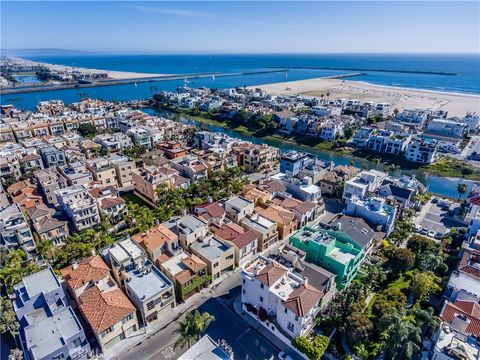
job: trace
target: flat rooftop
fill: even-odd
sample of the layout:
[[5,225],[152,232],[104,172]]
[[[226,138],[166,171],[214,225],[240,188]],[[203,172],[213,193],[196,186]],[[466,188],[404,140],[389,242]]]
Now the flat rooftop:
[[148,262],[146,265],[145,269],[136,269],[128,271],[126,273],[129,279],[125,284],[136,297],[142,302],[157,296],[172,287],[172,283],[152,264]]
[[219,240],[213,236],[211,236],[206,239],[202,240],[198,240],[192,243],[192,250],[200,254],[204,257],[211,261],[213,261],[224,254],[231,246],[224,243]]

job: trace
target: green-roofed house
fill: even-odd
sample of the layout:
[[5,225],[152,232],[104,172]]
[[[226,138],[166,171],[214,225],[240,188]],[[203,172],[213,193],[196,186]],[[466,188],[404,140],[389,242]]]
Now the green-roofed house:
[[290,244],[306,253],[306,261],[313,263],[335,274],[336,280],[337,288],[341,289],[349,285],[352,280],[356,275],[359,267],[365,257],[364,248],[345,233],[341,231],[327,230],[316,230],[308,227],[304,227],[291,235],[289,240]]

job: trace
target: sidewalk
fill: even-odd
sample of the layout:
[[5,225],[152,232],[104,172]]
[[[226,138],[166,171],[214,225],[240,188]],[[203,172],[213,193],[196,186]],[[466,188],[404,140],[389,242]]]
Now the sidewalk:
[[163,329],[171,323],[179,319],[186,313],[197,307],[211,296],[211,288],[206,288],[191,297],[185,302],[176,306],[175,311],[169,312],[163,316],[160,320],[153,325],[146,327],[142,327],[127,338],[121,341],[103,353],[97,356],[98,359],[103,359],[107,360],[114,359],[120,354],[135,347],[135,346]]
[[235,312],[250,326],[266,338],[278,348],[284,351],[291,357],[296,360],[304,359],[299,354],[298,350],[294,349],[291,345],[286,343],[280,339],[276,336],[270,331],[261,324],[247,312],[242,309],[241,299],[241,295],[238,295],[234,300],[233,304]]

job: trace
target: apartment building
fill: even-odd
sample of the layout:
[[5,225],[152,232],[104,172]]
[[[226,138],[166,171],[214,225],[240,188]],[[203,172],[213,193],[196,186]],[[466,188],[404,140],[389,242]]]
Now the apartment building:
[[44,200],[49,205],[57,206],[58,202],[55,192],[59,189],[63,188],[67,186],[67,181],[63,177],[59,176],[58,172],[53,168],[49,168],[37,171],[34,173],[38,187],[43,196]]
[[155,205],[158,199],[157,189],[163,187],[170,188],[174,186],[173,176],[169,172],[164,169],[153,166],[144,166],[144,167],[132,170],[131,174],[135,193]]
[[62,166],[66,164],[66,161],[65,154],[64,150],[58,148],[54,146],[48,146],[46,147],[40,148],[40,154],[42,158],[44,166],[47,167],[58,166]]
[[430,164],[434,162],[437,158],[438,141],[434,140],[430,140],[414,137],[407,147],[405,153],[405,157],[408,161],[425,164]]
[[132,171],[136,169],[136,166],[134,161],[128,157],[123,155],[115,154],[111,154],[108,158],[111,163],[114,167],[117,180],[119,187],[123,189],[128,189],[133,187]]
[[107,157],[98,157],[96,158],[87,160],[86,166],[93,176],[94,180],[101,182],[105,186],[112,186],[116,188],[118,187],[118,183],[117,179],[116,170],[113,165]]

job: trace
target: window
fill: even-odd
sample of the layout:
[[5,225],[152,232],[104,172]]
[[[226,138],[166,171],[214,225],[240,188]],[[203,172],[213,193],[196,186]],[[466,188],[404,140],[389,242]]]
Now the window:
[[294,331],[294,324],[293,324],[289,322],[287,326],[287,329],[292,332]]
[[73,340],[73,346],[75,347],[79,347],[81,345],[82,341],[80,337]]
[[151,310],[153,309],[155,305],[154,301],[149,301],[151,302],[148,302],[146,306],[147,306],[147,310]]
[[214,268],[218,267],[219,263],[218,262],[213,265]]
[[264,284],[262,282],[260,285],[261,290],[262,289],[264,288]]
[[133,313],[130,314],[126,317],[123,319],[122,320],[122,324],[126,323],[127,322],[132,319],[133,319]]
[[286,307],[284,310],[285,313],[288,313],[288,309]]
[[102,337],[103,337],[112,332],[113,332],[114,328],[114,326],[112,326],[108,328],[103,332],[102,333]]
[[297,322],[298,320],[298,316],[296,314],[295,319]]
[[263,298],[264,297],[260,296],[260,302],[264,303],[263,302]]
[[242,283],[245,284],[245,279],[242,279]]

